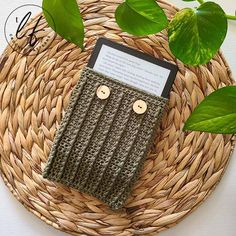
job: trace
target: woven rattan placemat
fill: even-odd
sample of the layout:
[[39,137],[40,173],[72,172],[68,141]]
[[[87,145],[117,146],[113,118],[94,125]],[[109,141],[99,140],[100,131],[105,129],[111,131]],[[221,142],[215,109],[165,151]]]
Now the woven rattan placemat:
[[[195,68],[185,66],[174,58],[168,47],[166,32],[152,36],[140,38],[133,37],[120,31],[114,19],[114,12],[119,1],[84,0],[80,3],[86,29],[86,45],[83,53],[79,48],[57,36],[48,28],[51,32],[47,41],[43,40],[48,31],[39,34],[39,39],[43,41],[41,51],[37,54],[25,56],[8,47],[1,58],[0,67],[0,148],[1,157],[0,168],[3,180],[18,200],[30,211],[47,223],[58,229],[72,234],[87,235],[114,235],[119,236],[157,233],[176,224],[205,200],[212,191],[224,172],[230,157],[233,145],[233,137],[229,135],[218,135],[196,132],[183,132],[182,128],[185,121],[193,109],[206,95],[220,87],[232,84],[232,80],[228,66],[220,52],[209,64]],[[152,152],[148,157],[141,175],[124,209],[115,212],[94,198],[58,184],[53,183],[42,178],[42,170],[45,166],[53,139],[69,100],[72,89],[78,80],[81,69],[87,62],[98,36],[103,36],[163,59],[167,60],[178,65],[179,71],[171,94],[168,111],[164,117],[158,139],[152,148]],[[164,2],[159,2],[170,19],[178,9]],[[33,23],[28,27],[34,27]]]

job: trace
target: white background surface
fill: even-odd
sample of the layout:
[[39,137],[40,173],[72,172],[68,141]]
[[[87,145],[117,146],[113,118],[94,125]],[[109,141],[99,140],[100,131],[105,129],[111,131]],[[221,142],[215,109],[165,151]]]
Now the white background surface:
[[[236,152],[234,154],[226,172],[221,182],[211,196],[194,212],[183,221],[175,227],[161,233],[161,236],[216,236],[236,236]],[[17,201],[3,183],[2,179],[0,179],[0,236],[16,236],[20,235],[29,236],[62,236],[67,234],[62,233],[47,225],[31,213],[30,213]],[[29,3],[41,4],[41,0],[0,0],[0,52],[2,52],[6,45],[5,39],[3,35],[3,26],[7,16],[14,9],[22,4]],[[236,22],[229,22],[229,30],[227,38],[222,48],[225,56],[230,65],[235,77],[236,75]],[[234,14],[234,10],[236,10],[235,0],[214,0],[221,4],[227,13]],[[170,0],[179,7],[187,7],[193,5],[197,5],[197,3],[190,3],[179,0]]]

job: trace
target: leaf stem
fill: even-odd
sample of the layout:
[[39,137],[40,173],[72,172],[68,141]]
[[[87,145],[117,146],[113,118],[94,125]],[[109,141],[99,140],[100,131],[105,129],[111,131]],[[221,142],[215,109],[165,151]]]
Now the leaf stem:
[[205,3],[204,0],[196,0],[200,3],[198,4],[202,4]]
[[227,15],[226,13],[226,18],[230,20],[236,20],[236,16],[231,15]]
[[[227,15],[225,15],[227,19],[232,20],[236,20],[236,14],[235,16],[226,14]],[[205,3],[204,0],[195,0],[201,5]]]

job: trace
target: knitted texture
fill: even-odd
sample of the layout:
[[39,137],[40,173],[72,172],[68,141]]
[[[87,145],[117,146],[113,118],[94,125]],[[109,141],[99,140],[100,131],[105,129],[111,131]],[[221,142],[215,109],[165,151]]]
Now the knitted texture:
[[[142,91],[96,72],[86,66],[82,71],[80,79],[72,94],[69,104],[57,133],[52,147],[47,165],[44,170],[43,175],[47,179],[65,184],[70,187],[72,187],[96,197],[109,205],[111,208],[116,209],[122,207],[130,192],[132,187],[136,180],[153,141],[165,107],[168,99],[155,96]],[[133,103],[140,99],[145,101],[148,108],[144,114],[136,114],[133,110]],[[97,97],[96,93],[97,89],[101,85],[105,85],[109,87],[111,92],[109,97],[103,100]]]

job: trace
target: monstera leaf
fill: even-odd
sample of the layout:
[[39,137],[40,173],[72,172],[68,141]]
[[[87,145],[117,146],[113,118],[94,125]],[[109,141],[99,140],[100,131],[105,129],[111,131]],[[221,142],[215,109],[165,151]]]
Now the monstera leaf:
[[156,33],[162,30],[167,27],[168,21],[166,16],[164,12],[155,0],[143,0],[145,1],[137,0],[126,0],[124,3],[120,4],[116,10],[115,14],[116,20],[121,29],[133,35],[138,36],[142,36]]
[[46,19],[50,27],[62,37],[68,41],[73,43],[83,48],[84,36],[84,27],[79,8],[77,4],[76,0],[43,0],[43,12]]
[[200,104],[194,111],[188,119],[184,126],[184,130],[203,131],[213,133],[232,134],[236,134],[236,86],[229,86],[220,89],[212,93],[203,100]]
[[227,31],[227,19],[225,13],[219,5],[213,2],[207,2],[202,4],[196,9],[186,8],[177,13],[173,19],[170,23],[168,29],[169,41],[169,45],[171,50],[173,54],[185,64],[194,65],[194,66],[207,63],[216,53],[222,44],[225,38]]

